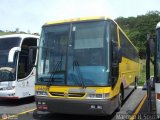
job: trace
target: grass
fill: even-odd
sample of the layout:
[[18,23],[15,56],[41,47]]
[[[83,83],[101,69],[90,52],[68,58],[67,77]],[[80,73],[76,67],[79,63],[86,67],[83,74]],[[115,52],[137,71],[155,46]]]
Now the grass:
[[[139,86],[143,86],[146,80],[146,60],[140,60],[140,75],[138,84]],[[150,76],[154,75],[154,67],[152,63],[150,65]]]
[[0,32],[0,36],[3,35],[13,34],[14,33],[8,32]]

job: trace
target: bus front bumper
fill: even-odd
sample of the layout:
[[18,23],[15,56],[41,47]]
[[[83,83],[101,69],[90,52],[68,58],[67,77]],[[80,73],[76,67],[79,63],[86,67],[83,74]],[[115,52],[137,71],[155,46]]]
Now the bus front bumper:
[[118,106],[118,97],[115,97],[111,100],[101,99],[103,100],[82,99],[84,100],[70,99],[64,98],[58,99],[54,98],[40,97],[36,97],[36,100],[37,110],[41,111],[45,111],[54,113],[67,114],[75,114],[92,115],[109,115],[113,113],[116,109]]
[[0,99],[19,99],[19,98],[15,96],[15,89],[11,90],[0,90]]

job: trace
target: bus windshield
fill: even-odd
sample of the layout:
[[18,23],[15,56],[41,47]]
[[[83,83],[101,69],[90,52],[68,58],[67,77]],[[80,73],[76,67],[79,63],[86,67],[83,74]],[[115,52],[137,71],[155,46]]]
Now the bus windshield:
[[106,34],[105,30],[106,22],[104,21],[98,21],[94,22],[86,22],[69,24],[61,25],[56,25],[43,27],[42,32],[40,43],[40,47],[38,63],[38,79],[37,83],[54,85],[58,85],[81,86],[105,86],[109,84],[108,75],[108,67],[107,62],[109,58],[108,56],[108,52],[104,52],[109,49],[107,47],[108,42],[106,42]]
[[17,37],[13,38],[0,38],[0,82],[5,81],[11,81],[16,80],[16,70],[17,58],[18,54],[15,54],[14,58],[14,62],[10,63],[9,61],[8,63],[8,56],[9,52],[13,47],[17,47],[20,46],[20,38],[16,38]]

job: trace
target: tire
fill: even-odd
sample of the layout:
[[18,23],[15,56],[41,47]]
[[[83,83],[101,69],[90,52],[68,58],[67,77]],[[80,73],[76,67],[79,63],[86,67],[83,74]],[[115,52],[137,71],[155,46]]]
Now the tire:
[[33,117],[34,119],[38,119],[42,117],[42,115],[38,113],[40,112],[38,110],[34,110],[33,113]]
[[124,95],[123,86],[121,84],[121,88],[118,96],[118,105],[117,112],[119,112],[121,108],[123,103]]

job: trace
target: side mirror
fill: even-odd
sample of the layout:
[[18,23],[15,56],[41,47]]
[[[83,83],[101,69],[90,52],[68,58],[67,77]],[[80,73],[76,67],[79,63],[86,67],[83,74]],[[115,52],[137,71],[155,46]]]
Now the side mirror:
[[122,61],[122,51],[121,47],[119,48],[118,49],[117,55],[118,57],[118,63],[121,63]]
[[29,50],[32,49],[36,50],[40,47],[34,46],[29,46]]
[[[36,46],[30,46],[29,49],[29,62],[30,66],[35,67],[36,67],[36,62],[35,64],[36,58],[36,56],[33,55],[35,55],[34,52],[37,51],[38,47]],[[33,58],[35,57],[35,59]],[[37,52],[36,53],[37,55]]]
[[113,62],[117,63],[121,63],[122,59],[122,51],[121,47],[118,47],[118,43],[114,41],[111,42],[112,45],[113,55],[114,53],[113,58],[114,59],[116,60]]
[[19,47],[14,47],[9,51],[8,58],[8,62],[14,62],[14,57],[16,52],[20,52],[21,50],[21,48]]

